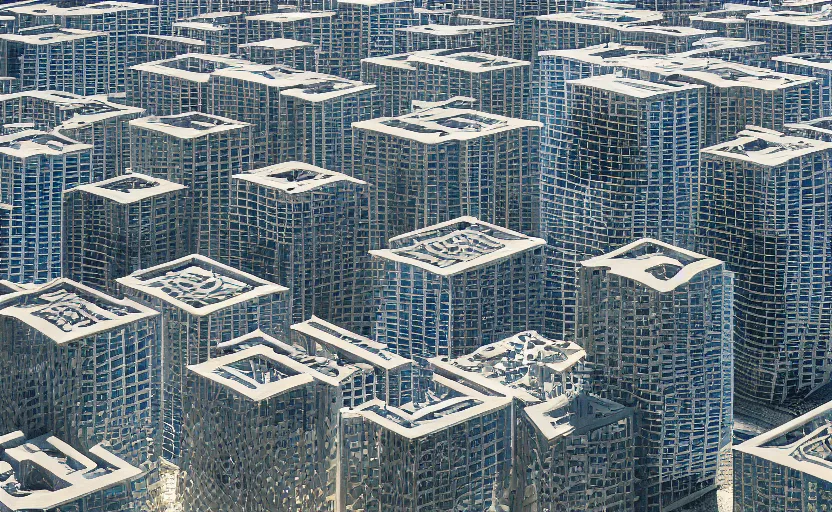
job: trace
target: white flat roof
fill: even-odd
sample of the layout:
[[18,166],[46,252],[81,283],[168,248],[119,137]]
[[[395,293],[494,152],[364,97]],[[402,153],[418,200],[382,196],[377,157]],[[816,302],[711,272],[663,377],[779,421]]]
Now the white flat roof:
[[59,344],[63,344],[90,336],[116,329],[131,323],[158,315],[156,311],[128,299],[117,299],[98,291],[65,278],[60,278],[44,285],[2,296],[0,303],[0,316],[16,318]]
[[584,48],[563,50],[552,50],[542,51],[538,53],[539,58],[554,56],[600,65],[609,64],[610,59],[633,54],[650,53],[645,47],[610,42],[602,44],[590,46]]
[[[722,265],[721,261],[651,238],[642,238],[611,252],[581,262],[581,266],[587,268],[606,268],[609,273],[627,278],[660,292],[669,292],[689,282],[696,275],[711,268]],[[666,273],[656,275],[649,271],[662,268]],[[671,278],[666,276],[672,274]]]
[[376,84],[366,84],[362,82],[350,80],[334,76],[330,76],[324,75],[311,83],[301,86],[293,87],[282,90],[281,95],[293,97],[306,101],[313,102],[322,102],[371,90],[376,88]]
[[303,322],[292,325],[291,330],[307,335],[319,343],[337,352],[347,354],[355,359],[388,371],[407,367],[412,364],[412,360],[389,351],[385,344],[377,342],[316,317],[312,316],[311,318]]
[[350,367],[329,367],[337,373],[335,377],[325,375],[290,357],[279,353],[267,345],[254,345],[234,353],[210,359],[200,364],[188,366],[188,370],[224,386],[253,401],[261,401],[310,384],[316,381],[322,381],[329,385],[338,386],[343,379],[354,373],[355,369]]
[[0,137],[0,152],[11,157],[23,159],[38,155],[55,156],[64,155],[86,150],[91,150],[94,146],[87,144],[83,144],[59,134],[27,129]]
[[826,5],[821,11],[815,12],[779,11],[765,11],[752,13],[747,16],[746,20],[759,20],[796,26],[817,27],[823,27],[832,25],[832,14]]
[[646,25],[639,25],[635,26],[628,26],[621,31],[627,33],[645,33],[658,34],[669,37],[687,38],[692,37],[702,37],[717,34],[716,30],[707,30],[684,26],[668,26]]
[[[528,417],[538,430],[550,443],[556,439],[573,434],[580,434],[612,423],[631,416],[634,410],[615,402],[586,394],[581,394],[573,397],[562,395],[547,401],[524,408],[524,414]],[[573,400],[584,400],[589,401],[589,407],[571,407]]]
[[220,263],[202,255],[194,254],[173,261],[135,272],[115,281],[128,288],[154,297],[165,303],[196,316],[204,316],[233,305],[263,296],[288,292],[288,288],[265,280]]
[[107,36],[107,33],[87,30],[63,28],[59,28],[49,32],[42,32],[35,34],[0,34],[0,39],[38,46],[54,44],[84,39],[92,37],[98,37]]
[[284,89],[316,84],[333,76],[310,71],[298,70],[282,65],[250,65],[250,66],[219,69],[211,73],[217,77],[224,77],[249,82],[257,83],[279,89]]
[[766,69],[710,58],[689,57],[681,54],[660,56],[646,55],[634,55],[610,60],[610,66],[655,72],[664,76],[677,75],[695,80],[700,83],[707,84],[722,88],[747,87],[762,90],[771,91],[806,85],[815,82],[817,78],[777,72]]
[[694,56],[700,53],[704,53],[710,51],[756,47],[762,47],[766,45],[766,42],[738,38],[722,37],[710,37],[695,41],[690,45],[694,48],[687,52],[682,53],[681,55],[689,55]]
[[220,32],[229,30],[229,27],[215,25],[209,22],[185,21],[177,21],[172,24],[173,29],[180,28],[210,32]]
[[734,451],[749,454],[775,463],[795,471],[801,472],[826,482],[832,482],[832,461],[826,459],[824,449],[817,452],[812,449],[815,445],[828,446],[830,442],[830,427],[832,427],[832,401],[831,401],[778,427],[733,447]]
[[772,167],[784,164],[793,159],[802,157],[817,152],[827,152],[832,150],[832,142],[787,135],[776,131],[748,125],[745,130],[740,131],[733,140],[727,141],[702,149],[701,153],[735,160],[748,162],[763,166]]
[[182,139],[193,139],[216,133],[241,129],[252,126],[248,123],[240,122],[232,119],[199,112],[188,112],[179,114],[164,116],[151,116],[132,120],[128,123],[131,126],[159,132]]
[[428,50],[413,52],[408,59],[415,62],[461,70],[473,73],[485,73],[495,70],[514,68],[531,67],[531,62],[493,55],[477,51]]
[[201,72],[178,68],[169,64],[193,59],[205,62],[210,62],[226,66],[222,69],[255,66],[263,67],[262,66],[246,60],[223,56],[195,53],[187,53],[168,59],[139,64],[129,68],[134,70],[181,78],[196,82],[207,82],[212,74],[220,70]]
[[250,16],[246,16],[246,20],[251,21],[277,23],[290,23],[305,20],[309,20],[334,17],[338,14],[333,11],[319,11],[315,12],[283,12],[262,14]]
[[429,34],[441,37],[449,37],[491,30],[498,30],[505,27],[514,27],[513,21],[505,23],[495,23],[472,25],[442,25],[438,24],[418,25],[402,28],[397,28],[396,32],[407,32]]
[[365,58],[360,61],[367,62],[382,66],[392,67],[409,70],[415,70],[416,68],[413,62],[408,58],[413,54],[409,53],[403,53],[399,54],[395,54],[386,56]]
[[513,118],[456,106],[458,97],[447,101],[437,103],[433,106],[396,117],[378,118],[352,123],[354,128],[383,133],[427,144],[440,144],[448,141],[469,140],[502,132],[525,128],[539,128],[543,125],[536,121]]
[[281,50],[305,47],[316,47],[312,43],[284,38],[274,38],[261,41],[252,42],[239,45],[240,48],[259,47]]
[[263,186],[280,190],[288,194],[299,194],[315,190],[326,185],[342,181],[366,185],[366,182],[347,175],[302,162],[290,161],[261,168],[245,173],[232,175],[233,179],[245,180]]
[[827,70],[832,70],[832,57],[827,56],[817,53],[811,53],[805,52],[803,53],[789,54],[771,57],[773,61]]
[[9,11],[19,15],[46,16],[83,16],[107,14],[124,11],[139,10],[149,10],[158,9],[158,6],[118,1],[105,1],[103,2],[93,3],[82,6],[76,6],[63,8],[50,4],[44,4],[40,3],[25,5],[9,8]]
[[368,251],[375,257],[422,268],[438,275],[449,276],[501,261],[516,255],[546,245],[544,240],[481,221],[473,217],[461,217],[401,235],[390,239],[390,246],[397,248]]
[[[1,458],[0,469],[3,473],[12,472],[0,489],[0,503],[9,510],[52,510],[98,491],[104,490],[119,484],[126,484],[132,479],[142,474],[142,470],[129,464],[106,449],[100,443],[89,449],[89,454],[97,460],[86,456],[59,439],[49,434],[28,440],[20,430],[0,437]],[[36,471],[26,475],[21,474],[21,466],[24,462],[36,467],[44,474],[41,482]],[[44,482],[61,482],[62,489],[45,489]]]
[[492,412],[509,407],[512,402],[510,398],[484,395],[451,380],[434,374],[434,380],[452,389],[457,390],[464,395],[451,398],[423,407],[412,413],[386,404],[380,400],[373,400],[365,403],[356,408],[340,410],[342,417],[361,417],[401,436],[411,440],[450,428],[456,425]]
[[663,13],[655,11],[632,9],[621,9],[603,6],[591,6],[579,11],[550,14],[536,17],[541,23],[552,22],[570,23],[584,25],[591,25],[619,29],[636,24],[660,23],[664,18]]
[[647,98],[689,90],[704,89],[704,86],[699,85],[680,83],[660,83],[628,78],[620,77],[613,74],[607,75],[599,75],[583,79],[566,81],[568,84],[579,85],[585,87],[613,92],[637,98]]
[[112,201],[123,204],[128,204],[187,188],[186,186],[166,180],[137,173],[131,173],[81,186],[65,191],[65,194],[80,192],[85,192],[103,197]]

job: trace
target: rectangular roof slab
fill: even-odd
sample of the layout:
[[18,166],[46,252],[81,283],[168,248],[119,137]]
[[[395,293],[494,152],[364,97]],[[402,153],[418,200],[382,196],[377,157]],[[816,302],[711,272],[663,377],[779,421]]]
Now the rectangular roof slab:
[[245,301],[268,295],[287,292],[288,288],[232,268],[201,255],[195,254],[139,271],[115,281],[128,288],[157,298],[163,302],[195,316],[204,316]]
[[188,187],[170,181],[137,173],[130,173],[94,183],[80,186],[65,192],[66,193],[76,193],[80,191],[96,195],[121,204],[130,204],[154,197],[185,189]]
[[59,344],[63,344],[119,328],[131,323],[158,315],[156,311],[128,299],[118,299],[65,278],[61,278],[44,285],[6,295],[0,296],[0,316],[15,318]]
[[654,290],[661,292],[668,292],[688,283],[696,275],[711,268],[722,265],[721,261],[650,238],[643,238],[606,254],[583,261],[581,265],[586,268],[606,268],[610,274],[621,276],[638,282]]
[[[95,492],[105,490],[116,485],[126,483],[142,474],[141,470],[129,464],[107,450],[100,444],[91,448],[86,456],[59,439],[49,434],[28,440],[20,430],[0,437],[0,473],[6,476],[0,487],[0,501],[6,509],[16,511],[54,510],[61,506],[77,500]],[[37,467],[39,471],[24,471],[25,467]]]
[[302,162],[290,161],[257,169],[247,173],[233,175],[231,178],[250,182],[262,186],[279,190],[288,194],[300,194],[316,190],[327,185],[339,182],[347,182],[364,185],[367,183],[347,175]]
[[369,251],[374,257],[400,263],[419,267],[439,275],[450,276],[501,261],[516,255],[546,245],[544,240],[480,221],[473,217],[462,217],[408,233],[390,239],[389,244],[391,249],[375,250]]

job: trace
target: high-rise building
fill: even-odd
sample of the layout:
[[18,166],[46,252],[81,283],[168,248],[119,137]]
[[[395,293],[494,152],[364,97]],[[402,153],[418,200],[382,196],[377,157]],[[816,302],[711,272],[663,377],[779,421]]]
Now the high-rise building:
[[109,33],[109,56],[107,60],[109,64],[108,92],[115,93],[124,91],[125,72],[128,53],[132,51],[128,44],[130,35],[158,33],[159,21],[159,6],[119,1],[107,1],[65,8],[47,4],[29,4],[17,6],[9,9],[17,15],[22,29],[40,25],[56,24],[65,28]]
[[246,19],[243,12],[209,12],[172,23],[173,35],[205,41],[205,52],[214,55],[224,55],[237,53],[239,43],[244,43],[246,39]]
[[717,35],[716,31],[683,26],[659,26],[648,25],[644,26],[631,26],[618,32],[618,41],[623,45],[643,46],[653,53],[668,54],[684,52],[692,49],[695,43],[705,38]]
[[[426,368],[428,358],[445,356],[456,358],[517,332],[539,328],[542,322],[543,260],[543,240],[480,221],[472,217],[461,217],[389,239],[389,249],[370,251],[377,263],[378,312],[375,331],[376,339],[395,353],[414,360],[420,367]],[[413,378],[414,393],[418,395],[424,383],[421,378]],[[425,372],[419,370],[416,376],[423,377]]]
[[186,225],[186,186],[139,174],[127,174],[65,191],[63,198],[63,276],[113,295],[119,292],[115,279],[145,268],[152,267],[191,254],[192,250],[183,229]]
[[491,113],[511,117],[528,119],[532,117],[531,90],[531,66],[529,62],[462,49],[432,50],[368,59],[362,62],[364,81],[376,84],[378,92],[379,116],[396,116],[409,113],[413,101],[445,101],[457,96],[475,98],[474,108]]
[[343,510],[388,511],[415,512],[419,510],[451,510],[456,507],[473,510],[505,510],[510,491],[511,443],[511,400],[504,397],[486,396],[455,382],[436,376],[424,400],[399,407],[390,406],[378,399],[342,412],[339,428],[340,459],[339,464],[339,504]]
[[[813,53],[801,53],[788,55],[778,55],[771,58],[778,70],[790,74],[816,77],[819,90],[819,99],[820,107],[818,113],[820,117],[827,117],[832,116],[832,58],[823,54]],[[801,120],[807,121],[808,117]]]
[[746,38],[746,16],[752,13],[764,10],[764,8],[754,5],[739,4],[732,3],[725,5],[722,9],[699,13],[689,17],[690,26],[706,30],[716,30],[719,36],[733,38]]
[[584,48],[590,46],[613,42],[620,43],[620,33],[632,27],[643,25],[658,25],[663,19],[663,14],[654,11],[627,9],[605,6],[600,6],[573,12],[561,12],[541,16],[537,18],[539,29],[537,44],[537,50],[562,50]]
[[718,10],[723,7],[723,2],[716,0],[637,0],[633,3],[636,8],[656,11],[660,11],[669,22],[676,25],[689,25],[689,20],[691,16],[706,12]]
[[345,161],[351,161],[353,135],[349,127],[352,123],[370,118],[373,114],[372,93],[374,86],[325,74],[295,70],[282,66],[257,65],[248,67],[222,69],[213,73],[210,79],[211,98],[209,112],[252,124],[254,136],[253,162],[259,166],[290,160],[298,160],[340,171],[345,169]]
[[4,340],[0,351],[3,427],[7,431],[20,430],[27,435],[41,435],[49,431],[79,449],[88,449],[101,442],[107,442],[111,451],[131,464],[151,472],[156,469],[160,454],[159,429],[160,326],[158,312],[127,299],[119,300],[66,279],[58,279],[45,285],[4,296],[0,300],[0,331]]
[[405,53],[424,50],[453,49],[468,48],[488,54],[509,57],[514,57],[514,37],[515,25],[511,19],[488,19],[467,19],[465,23],[452,25],[416,25],[405,28],[397,29],[395,36],[395,53]]
[[562,340],[551,340],[534,331],[524,331],[501,340],[478,348],[472,352],[455,358],[439,357],[429,359],[430,367],[435,373],[459,382],[484,394],[495,394],[515,398],[524,406],[533,404],[566,394],[574,394],[582,389],[585,375],[584,360],[587,352],[576,343]]
[[380,249],[389,238],[461,216],[470,216],[530,235],[539,234],[538,143],[540,123],[472,110],[469,103],[453,99],[430,108],[393,118],[378,118],[353,124],[354,144],[352,170],[347,173],[371,185],[370,219],[372,248]]
[[546,281],[547,291],[547,332],[570,340],[574,333],[577,269],[580,262],[636,238],[650,236],[685,247],[693,246],[694,189],[704,125],[704,87],[673,82],[655,83],[608,75],[566,82],[565,96],[568,100],[563,109],[550,109],[547,102],[558,98],[549,98],[544,101],[542,153],[541,231],[549,246]]
[[111,102],[100,97],[85,97],[69,93],[53,91],[28,91],[0,96],[0,123],[8,126],[12,124],[27,125],[39,130],[48,131],[54,130],[61,135],[93,146],[91,168],[92,181],[98,181],[123,174],[129,166],[129,131],[128,122],[139,117],[143,112],[142,108],[131,107]]
[[230,57],[205,54],[185,54],[169,59],[141,64],[131,67],[127,72],[126,99],[127,104],[145,109],[148,115],[175,115],[187,112],[209,112],[209,79],[215,71],[227,68],[245,67],[254,63]]
[[636,487],[633,468],[634,458],[634,422],[633,409],[589,394],[579,393],[560,396],[525,408],[516,421],[516,436],[514,461],[517,478],[516,510],[576,510],[597,512],[632,511]]
[[829,460],[830,432],[832,425],[832,401],[797,418],[734,447],[733,452],[733,510],[737,512],[759,512],[765,510],[806,511],[822,508],[832,501],[832,465]]
[[677,56],[710,59],[716,59],[741,64],[745,66],[761,68],[770,67],[772,56],[767,43],[758,41],[753,41],[741,38],[717,37],[709,37],[693,42],[689,51],[674,55]]
[[258,329],[283,338],[288,337],[289,329],[287,305],[287,288],[236,270],[199,255],[191,255],[117,279],[124,294],[161,312],[162,389],[161,394],[162,455],[174,463],[180,458],[184,394],[186,390],[186,366],[205,362],[219,343],[226,342]]
[[0,79],[0,94],[8,94],[20,91],[19,90],[19,80],[14,77],[8,77],[2,76]]
[[345,65],[344,60],[342,42],[338,35],[338,21],[336,12],[328,11],[318,11],[314,12],[277,12],[246,17],[248,41],[261,41],[277,38],[290,39],[312,43],[316,48],[317,57],[316,62],[316,71],[340,76]]
[[19,34],[0,34],[0,75],[18,78],[21,90],[54,90],[84,95],[107,94],[110,66],[108,33],[73,29],[62,29],[51,26],[40,30],[31,29]]
[[278,65],[302,71],[316,71],[316,46],[309,42],[280,38],[275,38],[238,45],[240,54],[246,59],[259,64],[270,65]]
[[375,383],[374,396],[390,405],[399,407],[412,399],[409,387],[405,386],[407,379],[403,379],[404,372],[411,370],[412,364],[411,360],[389,351],[385,345],[316,317],[312,317],[302,322],[291,326],[293,341],[303,347],[308,354],[338,361],[343,364],[368,365],[373,368]]
[[700,250],[723,260],[736,272],[735,312],[736,394],[756,401],[779,403],[790,397],[806,393],[828,382],[832,368],[830,341],[832,337],[832,284],[829,280],[829,268],[832,263],[832,224],[828,212],[832,191],[832,143],[822,140],[791,136],[770,130],[750,127],[738,133],[736,139],[703,149],[699,181],[700,194],[709,200],[700,201],[698,210],[697,245]]
[[714,489],[721,449],[731,442],[733,419],[732,391],[733,379],[732,336],[733,276],[721,261],[647,237],[581,263],[576,340],[586,351],[590,375],[587,387],[600,396],[635,409],[635,475],[638,480],[636,509],[642,511],[659,511],[671,509]]
[[78,142],[60,135],[33,130],[24,130],[13,134],[0,137],[0,202],[6,206],[9,237],[0,240],[0,278],[23,283],[29,282],[43,283],[61,276],[61,199],[64,191],[90,182],[92,146]]
[[362,372],[354,366],[342,366],[330,361],[323,363],[317,358],[285,355],[270,344],[258,344],[187,367],[187,402],[183,438],[183,503],[189,510],[238,509],[254,512],[279,510],[300,512],[342,510],[336,507],[339,447],[338,442],[339,411],[346,397],[343,385],[349,386]]
[[130,122],[132,169],[136,172],[171,181],[187,187],[186,221],[180,235],[187,238],[196,252],[216,258],[226,258],[229,251],[231,176],[235,173],[248,170],[251,164],[252,140],[251,125],[230,119],[197,112],[190,112],[172,116],[139,118]]
[[372,323],[372,289],[369,273],[368,187],[366,183],[347,175],[300,162],[286,162],[233,176],[232,183],[231,221],[234,231],[231,236],[231,265],[291,288],[290,305],[293,323],[301,322],[313,315],[360,332],[368,333]]
[[0,512],[15,512],[23,510],[45,510],[58,511],[81,510],[87,512],[138,512],[151,503],[140,501],[147,496],[135,491],[145,486],[146,477],[141,470],[129,464],[102,445],[91,447],[85,455],[51,434],[30,438],[19,431],[0,436],[0,464],[4,471],[4,485],[0,490]]
[[769,43],[773,55],[781,55],[807,52],[828,55],[832,52],[832,19],[828,10],[817,12],[775,11],[763,10],[747,15],[746,20],[746,37],[751,40],[764,41]]
[[399,29],[410,27],[416,23],[413,0],[337,0],[337,35],[341,38],[342,62],[339,75],[356,80],[360,78],[360,61],[365,58],[386,56],[394,53],[395,32]]
[[168,35],[137,34],[128,36],[129,43],[133,49],[127,56],[126,65],[128,69],[125,81],[129,80],[129,68],[136,65],[151,62],[170,59],[189,53],[207,53],[205,41],[191,38]]

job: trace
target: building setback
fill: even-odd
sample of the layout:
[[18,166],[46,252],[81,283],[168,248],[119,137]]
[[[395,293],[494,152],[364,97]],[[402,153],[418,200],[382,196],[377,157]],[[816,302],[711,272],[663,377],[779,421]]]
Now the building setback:
[[525,408],[516,423],[517,434],[515,468],[519,480],[516,498],[518,510],[575,510],[600,512],[632,510],[636,485],[633,475],[634,447],[634,424],[633,409],[589,394],[581,393],[572,395],[563,395]]
[[731,442],[733,419],[733,375],[732,339],[733,273],[726,270],[723,262],[646,237],[611,252],[582,262],[579,272],[578,315],[576,341],[585,348],[590,372],[588,388],[597,395],[635,409],[635,475],[638,480],[636,511],[655,512],[673,509],[714,489],[721,449]]
[[458,20],[463,22],[455,25],[441,25],[437,24],[419,25],[398,29],[395,35],[395,53],[406,53],[425,50],[472,48],[481,52],[499,56],[514,57],[514,46],[513,42],[515,26],[511,19],[489,19],[479,18]]
[[191,38],[166,35],[136,34],[128,36],[129,43],[133,49],[128,55],[126,64],[128,68],[127,75],[131,74],[129,68],[139,64],[175,58],[177,56],[192,53],[206,53],[206,41]]
[[656,83],[604,75],[567,82],[565,96],[569,100],[562,110],[547,109],[544,124],[541,208],[542,233],[550,247],[547,264],[547,332],[568,339],[573,336],[578,264],[584,259],[602,254],[610,248],[622,245],[635,238],[651,236],[690,248],[693,243],[694,186],[703,134],[704,87],[672,82]]
[[703,149],[700,174],[700,193],[710,200],[699,202],[697,244],[700,250],[723,260],[736,274],[735,310],[736,394],[755,401],[780,403],[790,397],[802,395],[828,382],[832,368],[830,360],[830,341],[832,334],[832,286],[829,279],[832,262],[832,220],[829,209],[832,202],[832,142],[785,135],[774,131],[750,127],[738,133],[736,139]]
[[372,323],[372,295],[369,272],[368,188],[366,183],[343,174],[299,162],[286,162],[232,177],[231,224],[237,229],[231,235],[231,264],[266,279],[283,284],[292,290],[289,301],[293,323],[301,322],[313,315],[367,334]]
[[124,174],[129,166],[129,150],[130,140],[128,122],[141,116],[143,109],[117,104],[98,97],[86,97],[68,93],[53,91],[27,91],[0,96],[0,124],[12,125],[17,124],[21,126],[28,125],[36,129],[47,131],[53,130],[58,134],[92,146],[91,181],[97,181]]
[[58,279],[45,285],[2,296],[0,300],[0,331],[4,340],[0,352],[3,423],[5,431],[20,430],[30,437],[50,432],[76,447],[87,450],[102,442],[108,443],[111,452],[145,472],[154,473],[158,468],[161,445],[159,441],[160,427],[159,379],[161,367],[159,314],[155,311],[128,299],[116,299],[67,279]]
[[343,42],[337,31],[338,24],[337,13],[330,11],[320,11],[316,12],[277,12],[246,17],[248,41],[261,41],[278,38],[297,40],[312,43],[317,49],[316,71],[340,76],[345,65],[343,53]]
[[187,411],[183,433],[183,503],[189,510],[208,510],[218,507],[224,510],[242,509],[253,512],[280,510],[301,512],[336,510],[338,466],[338,412],[348,395],[353,395],[352,382],[374,374],[363,375],[359,368],[311,357],[280,342],[250,345],[258,339],[245,340],[239,350],[187,368]]
[[807,52],[828,55],[832,52],[832,18],[828,9],[817,12],[777,11],[761,11],[749,14],[746,18],[746,34],[748,39],[769,42],[773,55],[781,55]]
[[314,316],[307,320],[291,326],[293,341],[304,348],[308,354],[338,361],[342,364],[368,365],[372,367],[375,377],[374,396],[390,405],[398,407],[412,399],[409,387],[405,387],[405,381],[402,377],[403,373],[412,369],[412,361],[387,350],[387,346]]
[[212,73],[225,68],[242,67],[253,64],[244,60],[227,57],[204,54],[192,54],[188,53],[164,60],[139,64],[127,69],[126,104],[146,109],[148,115],[176,115],[188,112],[207,112],[210,104],[209,95],[209,83]]
[[734,447],[733,452],[733,509],[737,512],[760,512],[764,510],[776,510],[800,512],[816,509],[832,502],[832,466],[829,461],[830,431],[832,425],[832,402],[828,402],[789,422]]
[[65,28],[109,33],[109,76],[107,81],[109,93],[124,92],[127,55],[132,49],[128,47],[128,35],[158,33],[159,7],[128,2],[108,1],[67,8],[41,4],[31,4],[14,7],[9,9],[19,17],[21,29],[44,24],[56,24]]
[[517,231],[533,235],[539,233],[537,145],[540,123],[474,111],[467,100],[454,99],[396,118],[378,118],[353,124],[354,145],[352,169],[346,173],[371,184],[370,209],[371,245],[373,249],[383,248],[386,239],[461,216],[467,215]]
[[376,84],[379,96],[379,116],[397,116],[409,113],[413,101],[446,101],[457,96],[474,98],[474,109],[504,116],[531,119],[531,66],[529,62],[462,49],[447,50],[432,50],[368,59],[362,62],[364,81]]
[[621,9],[605,6],[590,7],[574,12],[561,12],[538,17],[539,30],[537,46],[538,50],[560,50],[575,49],[612,42],[621,43],[620,36],[621,32],[633,27],[644,25],[658,25],[663,19],[662,14],[654,11],[625,9]]
[[0,491],[0,512],[14,512],[22,510],[81,510],[91,512],[118,511],[123,512],[136,512],[151,504],[144,501],[148,496],[142,491],[147,479],[143,472],[115,455],[102,445],[94,446],[85,454],[75,449],[55,436],[47,434],[28,439],[20,430],[0,436],[0,461],[5,479],[3,487]]
[[397,30],[416,24],[413,0],[338,0],[337,5],[337,32],[341,40],[342,56],[342,64],[339,75],[343,77],[358,80],[360,76],[360,61],[365,58],[386,56],[394,53],[394,37]]
[[250,124],[198,112],[190,112],[172,116],[139,118],[130,122],[131,144],[131,161],[134,171],[170,181],[187,187],[186,221],[181,232],[196,252],[226,261],[229,253],[231,174],[248,170],[251,165],[252,137]]
[[239,44],[246,41],[246,21],[244,13],[223,11],[221,12],[209,12],[179,21],[173,23],[173,32],[175,36],[195,39],[205,41],[205,52],[214,55],[224,55],[237,53]]
[[107,94],[110,64],[108,33],[73,29],[62,29],[51,26],[40,30],[31,29],[19,34],[0,34],[0,75],[17,77],[21,90],[54,90],[84,95]]
[[288,334],[287,288],[241,272],[199,255],[191,255],[117,279],[124,294],[161,312],[162,387],[161,396],[162,454],[169,461],[178,463],[181,453],[182,419],[186,388],[186,366],[205,362],[220,343],[225,342],[258,329],[285,338]]
[[34,130],[24,130],[10,135],[0,136],[0,204],[6,205],[8,231],[15,234],[0,241],[0,278],[21,283],[43,283],[59,277],[61,273],[61,203],[63,191],[88,183],[91,179],[91,156],[92,146],[78,142],[63,136]]
[[[421,369],[426,368],[428,358],[445,356],[455,358],[514,333],[539,327],[542,321],[541,310],[543,249],[544,241],[468,217],[462,217],[390,239],[388,249],[370,251],[377,264],[378,311],[375,332],[377,341],[386,344],[392,352],[414,360]],[[420,369],[413,380],[414,396],[418,397],[425,384],[423,377],[426,372]]]
[[772,56],[768,44],[764,42],[747,40],[740,38],[718,37],[709,37],[693,42],[689,51],[680,53],[676,56],[712,59],[717,59],[747,66],[761,68],[770,67]]
[[368,512],[435,510],[450,510],[460,503],[474,510],[500,510],[507,502],[509,493],[511,402],[508,398],[483,395],[452,381],[436,376],[430,391],[422,402],[406,404],[400,408],[389,406],[377,399],[352,409],[342,411],[339,428],[340,460],[339,505],[345,510],[364,510]]
[[63,198],[63,276],[113,295],[119,292],[115,279],[145,268],[152,267],[191,254],[192,251],[182,230],[185,225],[186,199],[185,186],[139,174],[129,174],[78,187],[65,192]]
[[259,64],[284,66],[290,68],[303,71],[316,71],[316,46],[309,42],[280,38],[275,38],[262,41],[252,42],[240,45],[239,50],[242,56],[246,59]]
[[[770,58],[779,71],[796,75],[815,77],[819,88],[819,117],[832,117],[832,58],[821,54],[813,53],[801,53],[788,55],[778,55]],[[810,120],[806,116],[803,121]]]

